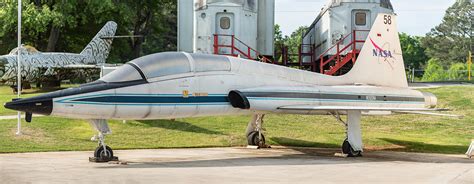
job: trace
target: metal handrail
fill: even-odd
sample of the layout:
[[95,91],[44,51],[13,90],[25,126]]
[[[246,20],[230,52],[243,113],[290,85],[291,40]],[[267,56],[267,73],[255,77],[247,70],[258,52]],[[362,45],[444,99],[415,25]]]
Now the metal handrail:
[[[352,31],[341,39],[335,44],[324,52],[319,56],[320,60],[320,72],[324,74],[324,66],[326,65],[335,59],[336,59],[336,63],[340,61],[341,61],[341,53],[345,51],[352,46],[352,51],[356,51],[356,44],[365,42],[366,41],[356,39],[356,32],[368,32],[371,30],[354,30]],[[337,48],[336,54],[332,56],[326,60],[324,60],[324,57],[329,51],[334,49],[336,46],[336,50]],[[344,43],[349,36],[351,36],[352,34],[352,39],[350,43],[346,45],[341,49],[340,50],[340,45]],[[353,58],[354,63],[355,62],[355,58]],[[352,56],[355,57],[355,55]]]
[[[236,40],[241,44],[246,47],[250,50],[254,52],[258,55],[260,55],[260,53],[259,52],[248,45],[244,43],[244,42],[237,38],[233,35],[223,34],[214,34],[214,37],[217,38],[220,36],[229,37],[231,37],[232,40]],[[234,44],[229,46],[236,48],[235,45],[235,43],[232,43]],[[219,46],[225,46],[223,45],[216,45]]]
[[[259,52],[248,45],[244,43],[244,42],[237,38],[233,35],[225,34],[214,34],[214,54],[219,54],[218,52],[218,48],[220,47],[224,47],[231,48],[231,54],[229,55],[235,56],[235,51],[249,59],[259,60],[263,62],[273,63],[272,62],[272,61],[264,56],[262,56]],[[218,42],[219,36],[230,37],[231,37],[231,45],[219,45]],[[235,46],[235,40],[239,43],[245,47],[247,47],[247,53],[246,53],[240,49]],[[252,57],[252,51],[254,52],[257,58],[255,58]],[[262,57],[260,58],[257,57]]]
[[[352,32],[348,34],[344,37],[341,39],[335,44],[331,47],[321,54],[322,55],[326,54],[328,52],[334,48],[336,46],[341,44],[341,42],[346,41],[344,40],[350,36],[350,35],[354,35],[356,34],[354,33],[358,31],[363,32],[368,32],[371,30],[353,30]],[[365,41],[359,40],[356,41],[360,41],[364,42]],[[355,39],[355,36],[354,37],[353,39]]]
[[344,51],[349,47],[353,45],[353,42],[350,43],[341,49],[340,49],[338,53],[330,58],[329,58],[327,62],[324,62],[323,66],[324,65],[328,63],[332,60],[337,56],[340,55],[338,54]]

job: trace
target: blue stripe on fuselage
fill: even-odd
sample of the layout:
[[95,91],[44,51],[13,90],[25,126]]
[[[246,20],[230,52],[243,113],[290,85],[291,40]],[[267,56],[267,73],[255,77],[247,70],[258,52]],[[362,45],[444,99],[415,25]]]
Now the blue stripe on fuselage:
[[372,100],[360,99],[356,100],[340,99],[330,99],[310,98],[283,98],[263,97],[249,97],[248,99],[252,100],[269,101],[312,101],[331,102],[352,102],[371,103],[397,103],[416,104],[424,104],[424,102],[401,101],[390,101]]
[[111,103],[126,104],[130,103],[137,104],[147,104],[166,103],[164,104],[173,103],[180,103],[178,104],[187,103],[197,104],[202,103],[217,103],[228,102],[227,96],[205,96],[201,97],[201,96],[197,97],[193,96],[189,97],[180,97],[172,96],[168,97],[158,96],[123,96],[117,95],[115,96],[108,96],[96,97],[86,98],[71,100],[71,102],[79,102],[102,103]]
[[[183,105],[229,105],[229,100],[227,96],[223,94],[210,94],[207,96],[192,96],[184,97],[179,94],[126,94],[128,93],[120,94],[113,94],[109,93],[107,94],[101,94],[72,97],[54,101],[58,103],[79,104],[106,105],[129,105],[133,106],[148,105],[156,106]],[[321,101],[344,102],[352,102],[375,103],[424,103],[422,102],[400,101],[387,101],[375,100],[359,99],[355,100],[341,99],[332,99],[310,98],[301,98],[295,97],[295,98],[261,97],[248,97],[248,99],[257,100],[269,100],[298,101]]]

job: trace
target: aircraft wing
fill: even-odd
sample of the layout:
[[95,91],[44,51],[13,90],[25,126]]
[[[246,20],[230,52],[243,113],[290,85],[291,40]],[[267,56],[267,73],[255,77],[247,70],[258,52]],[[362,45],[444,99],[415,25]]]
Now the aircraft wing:
[[49,68],[59,69],[63,68],[68,69],[101,69],[102,67],[115,68],[120,66],[122,65],[112,64],[99,65],[87,64],[69,64],[71,65],[58,66],[54,66]]
[[95,68],[99,69],[102,67],[98,65],[64,65],[66,66],[57,67],[60,68],[65,68],[76,69],[80,69],[80,68],[84,69]]
[[98,65],[94,65],[80,64],[69,64],[71,65],[55,66],[39,66],[39,68],[44,69],[56,70],[65,69],[99,69],[103,66]]
[[440,113],[434,113],[437,112],[442,111],[446,111],[449,109],[439,109],[417,108],[395,108],[373,107],[362,107],[340,106],[319,106],[299,105],[295,105],[293,106],[286,106],[278,107],[277,109],[285,110],[306,111],[330,111],[341,110],[345,111],[349,110],[372,111],[387,111],[399,114],[415,114],[426,115],[443,116],[450,117],[463,118],[463,116],[459,115],[446,114]]
[[448,109],[442,109],[430,108],[436,101],[431,94],[427,94],[411,90],[393,89],[381,88],[365,86],[361,87],[353,86],[323,87],[316,88],[311,86],[280,86],[276,87],[261,87],[257,88],[231,91],[228,96],[230,102],[233,107],[263,112],[280,112],[295,113],[316,114],[322,112],[331,112],[357,110],[367,112],[370,114],[385,113],[385,112],[392,113],[415,114],[434,115],[456,117],[461,117],[454,115],[436,113],[440,111],[445,111]]
[[73,70],[83,69],[87,70],[94,69],[99,69],[102,67],[98,65],[94,65],[76,64],[69,64],[71,65],[55,66],[49,66],[39,67],[39,68],[44,70],[44,74],[42,75],[55,75],[59,73],[67,73],[76,72]]
[[372,111],[442,111],[446,109],[437,109],[417,108],[395,108],[375,107],[370,107],[350,106],[320,106],[300,105],[295,105],[291,106],[282,106],[277,108],[277,109],[288,110],[351,110]]

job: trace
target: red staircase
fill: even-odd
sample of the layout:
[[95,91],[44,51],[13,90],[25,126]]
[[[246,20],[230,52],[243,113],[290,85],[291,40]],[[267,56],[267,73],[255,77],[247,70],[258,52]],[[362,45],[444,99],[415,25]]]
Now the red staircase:
[[[324,74],[330,75],[334,75],[337,72],[350,61],[354,64],[356,60],[356,58],[360,51],[358,50],[352,50],[352,51],[345,55],[342,60],[338,61],[335,62],[335,65],[331,66],[330,66],[328,70],[324,70]],[[323,70],[324,64],[323,64],[319,67],[322,68],[319,70]]]
[[[299,68],[328,75],[341,75],[347,72],[355,63],[360,52],[358,44],[365,42],[365,38],[362,40],[357,39],[357,33],[362,34],[359,32],[369,32],[369,30],[354,30],[342,38],[335,44],[317,57],[315,57],[315,51],[319,48],[312,44],[301,44],[298,49],[298,53],[289,53],[288,47],[283,45],[281,47],[281,52],[274,55],[278,57],[281,56],[281,60],[278,58],[274,61],[262,55],[256,50],[252,48],[237,38],[233,35],[218,34],[214,34],[213,54],[222,55],[228,55],[236,57],[238,56],[253,60],[287,66],[299,67]],[[227,39],[230,37],[229,44],[227,45],[219,44],[219,39]],[[228,53],[220,53],[220,48],[229,48],[230,52]],[[310,57],[309,61],[303,62],[303,57]]]
[[[338,73],[347,63],[352,62],[352,64],[355,64],[357,57],[360,52],[357,48],[357,43],[364,43],[366,40],[357,40],[357,32],[369,32],[369,30],[354,30],[341,39],[334,45],[328,49],[319,56],[319,71],[324,74],[329,75],[334,75]],[[333,56],[328,56],[328,52],[334,51],[334,48],[336,52]],[[352,40],[346,45],[343,43],[347,43],[348,38]]]
[[[271,60],[266,57],[262,55],[256,50],[252,48],[237,38],[233,35],[219,34],[214,34],[214,42],[213,47],[214,49],[213,54],[220,55],[227,55],[236,57],[240,56],[248,59],[260,61],[268,63],[273,63]],[[230,37],[230,45],[225,45],[219,44],[219,39],[225,38],[226,37]],[[230,48],[230,54],[219,53],[219,48]],[[235,45],[240,45],[240,48],[239,48]]]

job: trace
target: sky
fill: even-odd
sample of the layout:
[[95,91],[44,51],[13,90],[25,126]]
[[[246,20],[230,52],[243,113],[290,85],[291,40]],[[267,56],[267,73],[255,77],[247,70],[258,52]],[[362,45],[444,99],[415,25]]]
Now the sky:
[[[447,8],[454,4],[455,0],[391,0],[393,6],[398,16],[398,21],[399,31],[407,33],[411,35],[423,36],[433,28],[441,23],[441,21]],[[276,0],[275,9],[275,23],[280,25],[284,35],[289,35],[300,26],[309,26],[314,20],[319,13],[320,9],[330,0]]]

